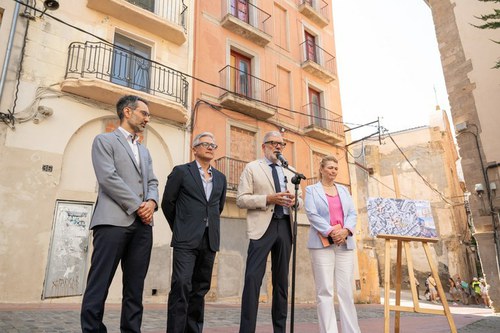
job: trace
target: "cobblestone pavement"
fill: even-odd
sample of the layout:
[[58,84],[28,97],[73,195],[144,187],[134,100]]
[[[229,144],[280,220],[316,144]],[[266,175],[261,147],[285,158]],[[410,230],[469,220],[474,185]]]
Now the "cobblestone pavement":
[[[0,333],[51,333],[62,332],[67,333],[80,332],[79,319],[79,304],[26,304],[22,305],[8,304],[0,304]],[[500,333],[500,316],[493,315],[490,310],[475,306],[467,307],[457,306],[451,308],[456,326],[459,333]],[[238,331],[240,309],[240,305],[214,304],[207,304],[206,311],[205,333],[233,333]],[[444,316],[430,315],[411,313],[401,313],[401,333],[424,332],[440,333],[449,332],[448,322]],[[362,333],[372,333],[383,332],[383,305],[356,305]],[[306,305],[300,304],[295,306],[294,331],[298,333],[311,333],[318,332],[316,309],[312,304]],[[165,332],[166,304],[147,304],[145,308],[143,323],[143,333],[154,333]],[[118,333],[120,313],[119,305],[113,304],[106,306],[105,321],[109,333]],[[262,304],[259,309],[257,333],[272,333],[272,323],[269,304]],[[428,304],[429,307],[440,308],[436,305]]]

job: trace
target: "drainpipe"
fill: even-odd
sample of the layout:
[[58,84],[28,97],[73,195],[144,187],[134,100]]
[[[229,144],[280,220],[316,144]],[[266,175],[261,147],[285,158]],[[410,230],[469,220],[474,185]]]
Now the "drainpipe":
[[12,47],[17,23],[18,15],[19,17],[20,4],[18,1],[15,6],[12,23],[7,46],[4,63],[3,64],[2,71],[0,79],[0,100],[2,96],[8,69],[8,67],[12,50]]
[[[489,208],[492,219],[494,236],[494,240],[496,247],[498,260],[500,261],[500,240],[498,234],[498,230],[497,221],[499,217],[498,213],[494,212],[493,199],[490,192],[490,195],[488,196],[489,200]],[[485,172],[486,177],[487,181],[487,190],[491,192],[491,187],[489,182],[488,171],[489,169],[498,168],[500,165],[500,163],[492,163],[486,167]],[[499,264],[499,268],[500,270],[500,266]],[[496,214],[496,219],[495,217]]]

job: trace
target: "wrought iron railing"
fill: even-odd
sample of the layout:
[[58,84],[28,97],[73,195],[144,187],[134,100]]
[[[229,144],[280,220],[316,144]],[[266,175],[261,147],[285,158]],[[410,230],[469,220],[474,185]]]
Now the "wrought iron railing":
[[305,186],[307,186],[312,185],[317,183],[320,179],[319,177],[310,177],[308,178],[307,178],[305,182]]
[[329,11],[328,4],[326,1],[322,0],[297,0],[297,3],[299,6],[303,4],[307,4],[312,7],[315,11],[321,14],[324,18],[329,19]]
[[230,15],[244,22],[265,33],[270,34],[271,26],[271,15],[257,7],[248,1],[240,0],[222,0],[222,15],[223,19],[226,15]]
[[316,63],[327,70],[333,74],[335,74],[335,56],[329,53],[316,44],[309,41],[305,41],[300,44],[301,52],[301,64],[307,61],[311,61]]
[[228,190],[237,191],[241,173],[242,173],[245,167],[248,162],[236,159],[229,157],[222,157],[215,160],[215,167],[224,174],[225,174],[227,182]]
[[222,89],[221,90],[221,96],[228,92],[264,102],[266,103],[275,104],[276,99],[275,90],[275,85],[260,79],[250,74],[240,70],[232,66],[228,65],[219,71],[220,81]]
[[339,136],[344,137],[344,127],[343,123],[342,116],[332,111],[313,103],[308,104],[303,106],[302,111],[301,128],[307,128],[314,127],[324,129],[334,133]]
[[181,26],[186,30],[186,13],[187,7],[184,3],[184,0],[126,0],[128,2],[153,13],[164,19]]
[[182,73],[152,61],[130,51],[101,42],[74,42],[69,45],[66,73],[65,78],[95,78],[107,81],[141,91],[179,103],[187,108],[188,88],[189,84]]

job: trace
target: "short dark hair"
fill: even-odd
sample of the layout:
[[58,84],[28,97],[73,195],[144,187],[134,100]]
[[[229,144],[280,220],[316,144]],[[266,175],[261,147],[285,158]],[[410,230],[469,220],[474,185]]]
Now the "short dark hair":
[[124,115],[124,108],[129,107],[133,109],[137,108],[137,102],[140,101],[147,105],[148,105],[148,102],[144,99],[138,96],[134,95],[125,95],[119,99],[116,105],[116,108],[118,116],[121,122],[122,119],[123,121]]

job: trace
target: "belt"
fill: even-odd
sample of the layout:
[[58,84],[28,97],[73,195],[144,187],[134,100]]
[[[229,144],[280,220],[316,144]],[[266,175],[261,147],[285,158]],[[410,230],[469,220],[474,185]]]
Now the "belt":
[[289,220],[290,216],[289,215],[285,215],[279,216],[273,214],[272,219],[275,220]]

